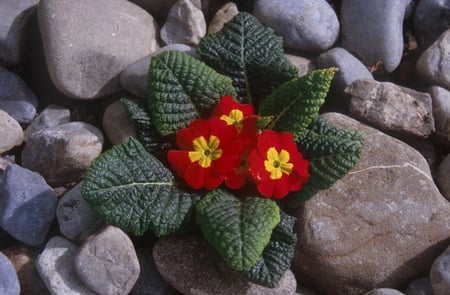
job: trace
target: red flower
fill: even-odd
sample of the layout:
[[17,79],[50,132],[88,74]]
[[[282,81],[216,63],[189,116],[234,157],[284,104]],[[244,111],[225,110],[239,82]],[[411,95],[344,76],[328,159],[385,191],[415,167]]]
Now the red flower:
[[253,179],[256,183],[258,191],[265,197],[273,197],[277,199],[284,197],[291,191],[295,191],[300,190],[304,183],[308,180],[309,176],[308,170],[309,164],[298,150],[291,133],[286,132],[280,133],[270,130],[265,130],[258,138],[257,147],[249,154],[249,172]]
[[225,122],[216,118],[208,120],[195,120],[189,124],[189,126],[177,132],[176,137],[177,145],[182,150],[170,150],[168,153],[168,160],[173,167],[175,172],[181,177],[192,187],[198,189],[202,188],[211,189],[218,187],[225,178],[226,174],[239,165],[240,157],[242,150],[242,143],[238,140],[236,127],[228,126]]
[[254,114],[254,107],[250,104],[240,104],[236,101],[230,96],[223,96],[216,107],[213,112],[213,116],[219,118],[224,121],[229,125],[234,125],[240,133],[242,131],[244,118],[245,118]]

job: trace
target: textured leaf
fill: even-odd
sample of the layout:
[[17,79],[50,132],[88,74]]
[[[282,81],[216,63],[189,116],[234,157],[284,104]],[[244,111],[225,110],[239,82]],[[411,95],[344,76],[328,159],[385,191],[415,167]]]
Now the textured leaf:
[[363,143],[363,137],[361,132],[341,129],[332,125],[324,119],[319,117],[304,133],[299,140],[299,148],[307,159],[310,161],[310,178],[300,191],[292,193],[285,199],[291,207],[295,207],[301,205],[316,194],[320,190],[327,189],[333,185],[336,181],[347,174],[360,159]]
[[136,235],[142,235],[147,229],[151,229],[157,236],[163,236],[175,233],[186,223],[191,220],[193,208],[200,196],[181,191],[175,186],[172,173],[166,168],[153,156],[146,152],[145,148],[135,139],[131,138],[127,143],[115,146],[104,153],[93,162],[85,174],[82,190],[83,197],[100,216],[106,221]]
[[275,90],[267,99],[263,100],[259,108],[259,114],[263,116],[274,116],[271,127],[278,131],[292,132],[295,139],[298,139],[310,124],[317,118],[320,108],[324,102],[330,86],[331,81],[337,68],[330,68],[328,69],[316,70],[304,76],[285,83]]
[[219,74],[202,62],[185,53],[174,51],[166,51],[152,58],[149,70],[148,78],[149,96],[148,103],[152,119],[155,126],[161,135],[169,135],[185,127],[193,120],[197,118],[204,118],[209,117],[211,111],[223,95],[228,95],[236,97],[236,93],[232,85],[232,81],[227,77]]
[[298,76],[298,69],[290,63],[284,55],[283,48],[282,38],[275,35],[272,29],[264,27],[253,15],[243,12],[241,12],[229,22],[225,24],[221,31],[217,33],[209,35],[202,39],[197,48],[197,51],[204,61],[219,72],[232,78],[235,87],[238,94],[237,99],[241,102],[248,102],[257,105],[259,100],[263,98],[273,91],[278,86]]
[[146,149],[148,152],[153,153],[160,151],[169,149],[171,146],[169,142],[163,140],[158,132],[152,123],[149,111],[147,109],[145,104],[131,100],[126,98],[122,98],[121,101],[130,116],[130,119],[134,122],[137,134],[137,138],[140,142]]
[[241,271],[249,269],[255,265],[269,241],[273,230],[280,221],[279,207],[273,200],[256,197],[238,198],[229,193],[222,190],[215,190],[208,193],[196,206],[196,219],[207,241],[218,250],[228,266],[237,271]]
[[269,243],[264,250],[262,255],[254,267],[244,272],[241,272],[249,281],[261,285],[272,288],[276,287],[281,277],[290,266],[291,265],[291,261],[294,256],[297,239],[296,235],[293,231],[294,224],[296,219],[280,210],[281,216],[281,221],[274,229]]

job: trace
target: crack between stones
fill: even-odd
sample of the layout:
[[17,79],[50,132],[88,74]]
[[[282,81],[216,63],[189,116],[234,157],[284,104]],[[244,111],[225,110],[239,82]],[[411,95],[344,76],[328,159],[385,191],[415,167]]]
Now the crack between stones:
[[405,163],[401,165],[387,165],[373,166],[359,170],[355,171],[352,171],[347,174],[352,175],[372,170],[379,169],[398,169],[411,168],[424,176],[428,179],[433,182],[433,180],[430,175],[429,175],[425,172],[419,168],[409,163]]

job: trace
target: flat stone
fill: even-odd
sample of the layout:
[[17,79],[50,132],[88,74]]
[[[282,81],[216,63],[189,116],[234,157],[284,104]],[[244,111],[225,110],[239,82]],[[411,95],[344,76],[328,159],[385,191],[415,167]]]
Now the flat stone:
[[418,92],[412,89],[398,86],[389,82],[379,82],[372,80],[357,80],[346,88],[345,92],[351,96],[350,105],[350,111],[352,115],[381,129],[386,130],[394,131],[420,137],[428,137],[431,133],[435,131],[431,99],[430,95],[427,93]]
[[363,0],[343,0],[341,8],[342,42],[342,47],[346,49],[357,57],[367,66],[374,66],[381,62],[387,72],[391,72],[395,70],[400,63],[403,52],[403,20],[408,0],[395,1],[387,0],[372,1],[368,2]]
[[38,16],[48,68],[51,78],[58,90],[71,97],[83,99],[89,99],[108,95],[121,90],[119,79],[120,72],[131,64],[155,51],[158,47],[156,39],[158,27],[152,16],[139,7],[127,1],[121,0],[99,0],[95,1],[85,0],[79,0],[75,6],[71,0],[40,0],[38,7]]
[[450,28],[450,0],[421,0],[416,7],[414,17],[414,28],[416,35],[416,39],[420,46],[424,49],[428,48],[443,32]]
[[22,128],[18,122],[12,117],[4,111],[0,110],[0,139],[1,137],[0,146],[0,154],[1,154],[10,150],[17,146],[22,144],[24,138],[24,134]]
[[61,234],[66,238],[78,242],[82,242],[89,236],[97,231],[103,223],[93,211],[87,202],[83,199],[81,194],[82,181],[67,192],[64,195],[58,203],[56,214]]
[[340,27],[338,19],[336,14],[330,5],[324,0],[309,1],[305,0],[255,0],[253,13],[258,18],[260,22],[267,26],[272,28],[277,34],[283,37],[284,47],[295,50],[314,52],[323,52],[332,46],[336,41],[339,35]]
[[435,260],[431,268],[430,273],[430,280],[434,294],[439,295],[443,295],[447,294],[450,289],[450,246]]
[[26,24],[32,11],[33,11],[39,0],[25,0],[21,1],[1,1],[0,18],[0,65],[11,67],[19,64],[23,59],[23,51],[25,30]]
[[131,120],[127,110],[125,108],[119,99],[108,106],[105,111],[103,117],[103,128],[109,140],[113,145],[127,142],[130,137],[136,138],[136,132],[134,124]]
[[294,213],[298,220],[295,231],[299,238],[292,267],[301,285],[303,281],[313,285],[323,295],[358,295],[376,288],[398,288],[427,271],[435,259],[450,244],[450,204],[439,192],[434,183],[428,165],[423,157],[413,148],[402,142],[341,114],[329,113],[322,116],[337,127],[362,131],[365,139],[362,152],[362,158],[348,174],[339,180],[330,188],[319,192]]
[[450,146],[450,91],[444,88],[437,86],[433,86],[428,90],[432,97],[433,113],[436,131],[435,134],[437,138],[441,143],[445,145]]
[[100,130],[94,126],[90,124],[82,122],[72,122],[47,128],[39,132],[35,133],[28,139],[22,154],[22,165],[31,170],[41,173],[49,184],[57,185],[79,180],[82,174],[89,166],[94,159],[100,155],[103,145],[103,136]]
[[63,295],[67,294],[80,295],[93,295],[97,294],[83,285],[74,269],[74,258],[78,250],[78,245],[67,240],[59,236],[55,236],[49,240],[45,246],[45,248],[36,259],[36,267],[40,276],[51,293],[55,295]]
[[33,119],[36,114],[36,109],[38,104],[38,100],[22,79],[17,75],[1,67],[0,68],[0,109],[5,111],[16,120],[20,123],[28,123]]
[[431,285],[429,277],[421,277],[423,278],[416,279],[409,283],[407,288],[405,291],[405,295],[433,295],[433,291]]
[[91,236],[81,247],[75,258],[75,269],[79,276],[86,286],[95,291],[101,294],[107,295],[118,294],[128,294],[131,290],[139,277],[140,269],[139,262],[132,242],[129,238],[123,231],[116,227],[109,226],[95,236]]
[[202,237],[192,235],[184,238],[169,238],[159,239],[156,243],[153,249],[153,256],[157,268],[163,277],[175,288],[184,295],[209,295],[247,294],[258,295],[282,295],[295,294],[296,286],[295,278],[290,270],[286,271],[280,280],[278,286],[272,289],[251,283],[235,272],[230,270],[218,256],[217,252],[212,249]]
[[439,166],[438,171],[437,178],[437,182],[439,186],[441,192],[446,199],[450,201],[450,155],[449,153]]
[[224,24],[232,20],[234,16],[236,16],[239,12],[237,5],[233,2],[228,2],[222,7],[218,10],[212,19],[209,23],[208,30],[208,34],[219,32],[223,27]]
[[0,273],[2,274],[0,280],[0,294],[5,295],[16,295],[20,294],[20,287],[16,271],[13,265],[9,259],[0,251]]
[[47,184],[42,176],[36,173],[12,163],[6,169],[4,173],[0,175],[0,226],[12,236],[16,239],[28,245],[35,246],[41,245],[44,241],[51,224],[54,219],[57,201],[55,193],[51,187]]
[[34,133],[50,127],[58,126],[59,125],[70,122],[70,110],[62,106],[56,105],[49,105],[35,118],[33,120],[30,124],[25,130],[24,137],[25,135],[25,141]]
[[191,0],[177,0],[170,10],[165,23],[160,32],[161,39],[166,44],[180,43],[190,45],[197,45],[202,37],[204,37],[206,33],[206,22],[202,10],[196,7]]
[[399,291],[394,289],[385,288],[381,288],[379,289],[375,289],[368,292],[363,295],[404,295],[403,293]]
[[419,77],[431,84],[441,86],[449,90],[450,90],[450,29],[441,34],[439,38],[422,54],[416,64],[416,71]]

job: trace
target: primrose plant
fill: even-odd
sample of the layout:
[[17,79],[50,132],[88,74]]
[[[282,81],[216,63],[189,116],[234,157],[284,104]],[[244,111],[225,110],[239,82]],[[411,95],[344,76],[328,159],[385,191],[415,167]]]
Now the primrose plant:
[[351,169],[360,158],[363,139],[360,133],[338,128],[319,117],[319,110],[324,102],[332,79],[337,69],[333,68],[314,71],[298,78],[298,70],[285,58],[281,38],[275,35],[272,30],[263,26],[250,14],[240,13],[219,32],[203,38],[197,48],[201,61],[189,55],[174,51],[163,52],[152,58],[148,74],[148,102],[141,103],[128,99],[122,101],[138,131],[137,139],[131,138],[126,143],[114,146],[95,160],[86,172],[82,189],[82,196],[106,222],[117,226],[134,235],[142,235],[148,230],[158,237],[187,234],[198,230],[232,270],[239,272],[250,281],[269,287],[275,287],[283,273],[290,267],[297,240],[293,230],[295,219],[282,210],[300,206],[320,190],[328,188]]

